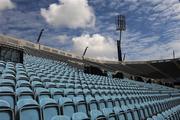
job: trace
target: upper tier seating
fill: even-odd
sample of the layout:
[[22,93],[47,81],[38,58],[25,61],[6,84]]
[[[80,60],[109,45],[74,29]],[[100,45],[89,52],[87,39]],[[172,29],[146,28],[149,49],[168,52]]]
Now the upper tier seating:
[[81,70],[71,67],[67,63],[59,61],[32,56],[26,54],[24,57],[24,64],[18,63],[0,61],[0,120],[71,120],[147,120],[162,120],[167,119],[176,120],[180,120],[180,90],[159,85],[140,82],[127,79],[122,79],[86,74]]

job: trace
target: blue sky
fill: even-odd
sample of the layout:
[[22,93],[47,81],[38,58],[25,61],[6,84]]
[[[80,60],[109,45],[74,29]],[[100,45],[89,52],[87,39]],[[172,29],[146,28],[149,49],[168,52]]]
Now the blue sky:
[[180,4],[178,0],[0,0],[0,33],[19,38],[22,38],[30,41],[35,42],[41,29],[45,28],[41,43],[50,46],[70,51],[77,54],[81,54],[86,46],[90,46],[87,52],[87,56],[100,59],[117,60],[116,40],[118,39],[118,33],[115,29],[115,16],[119,14],[125,15],[127,20],[127,30],[123,32],[122,41],[122,50],[126,55],[126,60],[144,60],[161,59],[172,58],[172,51],[174,50],[177,57],[180,57]]

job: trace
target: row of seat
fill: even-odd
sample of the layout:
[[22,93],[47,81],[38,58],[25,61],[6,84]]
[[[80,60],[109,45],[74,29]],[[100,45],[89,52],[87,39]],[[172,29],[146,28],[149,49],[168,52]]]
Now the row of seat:
[[17,88],[15,92],[14,92],[12,88],[8,87],[0,87],[0,98],[5,100],[8,101],[12,108],[16,105],[16,101],[22,98],[31,98],[37,100],[38,102],[40,98],[45,96],[57,100],[61,97],[67,97],[71,98],[77,96],[81,97],[85,99],[87,98],[85,97],[91,97],[92,100],[93,98],[97,101],[108,101],[106,100],[112,101],[112,102],[115,106],[115,102],[117,102],[120,104],[130,104],[141,103],[151,101],[153,101],[165,99],[171,97],[167,94],[160,94],[144,95],[142,94],[141,96],[137,95],[123,95],[109,94],[97,93],[92,94],[92,91],[85,90],[83,91],[79,89],[75,89],[75,91],[72,89],[65,89],[68,91],[64,91],[60,89],[56,88],[51,88],[47,89],[43,88],[38,88],[34,89],[34,91],[27,87],[21,87]]
[[3,100],[0,100],[0,113],[1,117],[8,120],[7,118],[13,120],[15,115],[17,120],[49,120],[53,119],[54,116],[61,115],[66,116],[70,118],[76,118],[76,119],[73,120],[78,120],[77,116],[80,120],[87,119],[95,120],[100,118],[106,120],[110,119],[115,120],[144,120],[155,115],[157,115],[165,110],[170,111],[174,110],[173,107],[177,106],[180,102],[180,98],[171,98],[164,100],[157,101],[141,104],[127,105],[104,108],[98,109],[99,104],[94,103],[92,102],[87,104],[81,97],[75,97],[72,99],[66,97],[62,97],[56,102],[55,100],[48,98],[44,98],[40,100],[39,105],[35,100],[31,99],[22,99],[17,102],[16,110],[14,114],[13,110],[12,110],[7,102]]
[[177,106],[176,106],[163,112],[156,115],[152,116],[152,118],[148,118],[147,120],[179,120],[180,118],[180,105],[179,105]]

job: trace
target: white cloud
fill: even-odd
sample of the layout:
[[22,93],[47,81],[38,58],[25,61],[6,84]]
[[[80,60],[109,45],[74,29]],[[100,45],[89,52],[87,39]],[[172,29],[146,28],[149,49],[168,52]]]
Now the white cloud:
[[15,5],[10,1],[12,0],[0,0],[0,11],[6,10],[7,9],[11,9],[15,7]]
[[92,7],[89,6],[87,0],[59,0],[60,2],[60,4],[56,4],[56,3],[50,5],[48,9],[47,10],[43,8],[41,10],[41,14],[50,25],[57,26],[61,26],[71,28],[78,28],[93,27],[95,24],[95,16]]
[[67,35],[59,35],[54,38],[57,39],[61,44],[65,44],[66,42],[69,38]]
[[106,59],[111,60],[115,60],[116,57],[114,56],[117,56],[116,42],[109,37],[106,37],[99,34],[92,34],[94,35],[84,34],[86,35],[82,35],[78,37],[74,37],[72,40],[73,42],[73,46],[74,52],[78,54],[82,54],[85,48],[88,46],[88,50],[87,51],[86,56],[95,58],[99,59],[108,60]]

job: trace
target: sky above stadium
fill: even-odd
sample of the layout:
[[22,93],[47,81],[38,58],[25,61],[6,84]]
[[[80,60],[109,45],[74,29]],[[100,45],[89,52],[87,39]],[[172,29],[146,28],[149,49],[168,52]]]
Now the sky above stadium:
[[119,38],[119,34],[116,30],[115,22],[115,18],[118,14],[122,14],[126,16],[127,29],[122,36],[122,52],[126,54],[126,60],[148,60],[172,58],[172,51],[174,50],[176,54],[176,57],[180,57],[180,4],[179,0],[0,0],[0,34],[9,35],[18,38],[22,38],[30,41],[35,42],[41,29],[44,28],[45,30],[41,40],[42,44],[73,52],[81,55],[86,46],[89,47],[86,55],[89,57],[94,57],[100,59],[116,60],[117,58],[116,40]]

